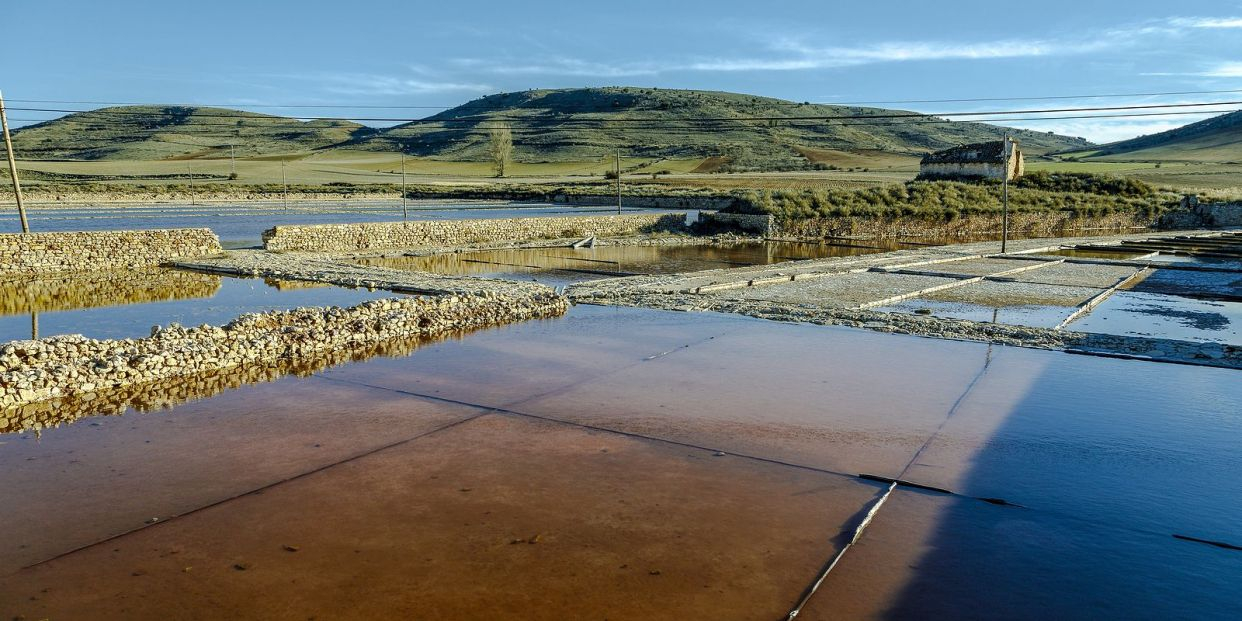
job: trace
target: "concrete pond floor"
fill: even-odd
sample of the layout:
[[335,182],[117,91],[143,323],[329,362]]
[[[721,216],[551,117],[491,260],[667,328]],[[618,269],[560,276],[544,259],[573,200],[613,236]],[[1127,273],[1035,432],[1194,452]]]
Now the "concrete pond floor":
[[328,618],[539,619],[785,619],[889,487],[859,474],[908,481],[891,493],[797,618],[898,618],[1235,619],[1242,615],[1242,550],[1242,498],[1233,476],[1242,466],[1242,385],[1235,370],[1114,359],[719,315],[580,305],[561,318],[520,323],[428,344],[401,358],[379,358],[242,388],[161,411],[89,418],[43,431],[0,435],[0,619]]

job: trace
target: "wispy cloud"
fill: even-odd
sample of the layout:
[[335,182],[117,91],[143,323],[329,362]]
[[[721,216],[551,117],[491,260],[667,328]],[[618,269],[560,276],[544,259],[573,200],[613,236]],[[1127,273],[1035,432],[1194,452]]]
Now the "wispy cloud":
[[1177,18],[1170,21],[1176,27],[1203,29],[1242,29],[1242,17],[1197,17],[1193,18]]
[[629,63],[613,64],[589,61],[566,57],[544,57],[522,62],[506,59],[459,58],[452,61],[462,68],[471,68],[493,74],[506,75],[549,75],[611,77],[624,77],[648,75],[654,75],[673,67],[667,65],[663,67],[646,63]]
[[1088,52],[1106,47],[1110,43],[1102,40],[1081,43],[1067,43],[1045,40],[1001,40],[971,43],[935,42],[887,42],[857,47],[836,46],[820,47],[807,45],[797,40],[787,39],[778,42],[771,48],[776,53],[770,58],[724,58],[700,61],[690,64],[688,68],[701,71],[803,70],[845,67],[881,63],[945,60],[973,60],[1034,57]]
[[344,95],[392,96],[430,94],[453,92],[489,92],[495,90],[491,85],[481,83],[431,80],[368,74],[335,74],[326,76],[319,76],[306,79],[316,79],[322,82],[323,89],[328,92]]
[[1229,78],[1242,78],[1242,62],[1226,62],[1219,64],[1215,67],[1201,74],[1206,77]]

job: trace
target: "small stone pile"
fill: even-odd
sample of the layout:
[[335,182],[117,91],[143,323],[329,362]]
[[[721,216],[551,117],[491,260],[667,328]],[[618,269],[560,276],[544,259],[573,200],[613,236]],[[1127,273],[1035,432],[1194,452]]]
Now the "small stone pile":
[[493,293],[375,300],[350,308],[306,308],[244,315],[222,327],[202,326],[188,329],[174,324],[166,328],[154,327],[149,339],[97,340],[73,334],[34,341],[14,341],[0,348],[0,419],[0,428],[16,422],[8,420],[21,405],[215,372],[236,367],[312,359],[335,350],[349,350],[391,341],[405,341],[527,319],[559,315],[568,309],[567,299],[550,291],[520,297]]

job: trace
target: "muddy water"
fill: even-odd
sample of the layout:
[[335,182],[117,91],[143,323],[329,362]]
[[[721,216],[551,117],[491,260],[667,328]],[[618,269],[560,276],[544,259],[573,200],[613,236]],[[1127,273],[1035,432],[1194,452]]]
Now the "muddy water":
[[[883,487],[854,477],[860,473],[894,476],[951,490],[958,496],[898,489],[799,618],[1238,618],[1242,553],[1174,538],[1174,534],[1241,544],[1242,496],[1230,479],[1242,466],[1242,386],[1235,371],[1117,360],[739,318],[578,306],[565,317],[498,328],[423,347],[407,357],[360,362],[306,377],[234,390],[166,411],[82,420],[44,433],[0,436],[0,614],[38,618],[235,617],[615,618],[781,618],[849,537]],[[1024,508],[996,506],[969,497],[1003,498]]]
[[777,263],[784,261],[867,254],[881,252],[887,248],[843,242],[832,244],[784,242],[752,242],[720,245],[604,246],[593,248],[551,248],[486,251],[411,257],[363,259],[362,264],[417,271],[535,281],[553,285],[561,285],[596,279],[641,274],[664,274]]
[[223,325],[243,313],[311,306],[350,306],[371,299],[393,297],[393,293],[288,282],[236,278],[159,268],[133,272],[103,272],[72,276],[0,281],[0,342],[65,334],[81,334],[93,338],[126,338],[148,336],[153,325],[165,325],[174,322],[189,326],[204,324]]

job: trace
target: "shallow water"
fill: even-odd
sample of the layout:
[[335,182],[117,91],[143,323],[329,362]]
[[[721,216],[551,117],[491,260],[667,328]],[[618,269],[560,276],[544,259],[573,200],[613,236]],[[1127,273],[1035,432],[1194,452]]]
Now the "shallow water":
[[[956,492],[954,496],[898,488],[799,618],[1238,618],[1242,552],[1176,539],[1175,534],[1241,544],[1242,495],[1232,479],[1242,465],[1242,389],[1237,371],[1120,360],[714,315],[575,306],[565,317],[511,325],[425,346],[405,357],[375,359],[232,391],[158,412],[89,418],[38,434],[0,434],[0,516],[8,536],[0,541],[0,611],[11,616],[107,618],[265,615],[476,618],[696,618],[781,618],[849,537],[883,488],[853,475],[894,476]],[[1003,498],[1022,507],[996,506],[971,497]]]
[[944,301],[921,298],[916,298],[887,306],[875,308],[876,311],[912,314],[925,314],[937,317],[968,320],[979,322],[1049,328],[1055,327],[1073,312],[1073,307],[1023,304],[1004,306],[994,306],[956,301]]
[[1082,318],[1070,324],[1067,329],[1085,332],[1141,336],[1151,336],[1184,340],[1217,342],[1242,345],[1242,302],[1202,300],[1179,296],[1129,291],[1120,291],[1109,297],[1106,301]]
[[603,246],[577,249],[563,247],[486,251],[358,260],[361,264],[408,270],[448,274],[535,281],[551,285],[563,285],[581,281],[641,274],[666,274],[777,263],[787,261],[878,253],[884,249],[853,245],[782,242],[747,242],[722,245]]
[[[31,231],[38,232],[181,228],[211,228],[226,248],[259,246],[263,231],[277,225],[298,225],[401,221],[403,216],[400,204],[350,204],[346,205],[294,203],[287,210],[278,205],[257,206],[238,203],[190,206],[186,204],[140,205],[117,207],[103,205],[79,208],[29,209],[28,214]],[[616,212],[614,207],[575,207],[562,205],[497,203],[482,205],[457,206],[420,203],[409,207],[409,220],[501,218],[604,214]],[[21,232],[16,218],[1,218],[0,233]],[[627,212],[652,210],[637,210],[626,208]]]
[[298,282],[228,277],[162,268],[153,268],[136,272],[108,272],[0,283],[0,341],[26,339],[64,334],[81,334],[93,338],[127,338],[148,336],[153,325],[167,325],[174,322],[187,326],[204,324],[223,325],[244,313],[287,309],[308,306],[352,306],[367,300],[397,296],[390,292],[316,285]]

